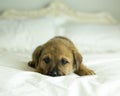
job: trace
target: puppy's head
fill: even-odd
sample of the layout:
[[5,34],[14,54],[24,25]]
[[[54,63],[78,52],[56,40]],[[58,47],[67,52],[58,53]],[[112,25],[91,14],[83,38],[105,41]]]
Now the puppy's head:
[[60,76],[69,74],[73,72],[78,68],[80,63],[82,62],[82,58],[81,56],[71,44],[68,44],[64,42],[65,43],[61,42],[49,42],[44,45],[42,46],[41,47],[38,53],[39,53],[38,59],[38,63],[36,65],[37,72],[47,75],[52,76]]

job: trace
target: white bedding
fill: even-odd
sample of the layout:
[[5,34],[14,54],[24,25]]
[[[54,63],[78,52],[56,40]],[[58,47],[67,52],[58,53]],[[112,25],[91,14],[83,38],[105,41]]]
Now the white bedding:
[[31,72],[33,71],[33,69],[28,67],[27,65],[27,61],[29,61],[30,57],[30,53],[21,53],[5,52],[1,52],[0,57],[0,96],[47,96],[65,96],[63,95],[70,96],[120,96],[120,69],[119,71],[120,65],[120,54],[107,54],[97,55],[99,54],[84,55],[84,62],[86,65],[96,71],[96,75],[90,76],[79,76],[75,74],[73,74],[66,76],[56,77],[52,77],[46,76],[35,72]]

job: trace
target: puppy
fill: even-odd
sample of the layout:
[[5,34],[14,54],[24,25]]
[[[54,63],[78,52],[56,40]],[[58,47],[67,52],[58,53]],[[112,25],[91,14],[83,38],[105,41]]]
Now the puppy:
[[82,64],[82,59],[83,59],[81,55],[78,51],[74,44],[68,39],[64,37],[58,36],[56,37],[55,37],[50,40],[46,43],[42,45],[37,47],[33,53],[32,57],[32,61],[29,62],[28,65],[36,69],[37,72],[47,75],[55,77],[56,76],[60,76],[69,74],[73,72],[81,76],[86,75],[91,75],[95,74],[94,71],[89,69]]

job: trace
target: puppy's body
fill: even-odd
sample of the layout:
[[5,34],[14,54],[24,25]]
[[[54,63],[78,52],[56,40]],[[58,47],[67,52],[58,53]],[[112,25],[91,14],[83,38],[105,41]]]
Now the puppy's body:
[[41,46],[38,46],[33,53],[32,57],[32,61],[28,62],[29,66],[36,68],[36,71],[43,74],[51,76],[58,76],[65,75],[69,74],[73,72],[77,73],[77,74],[82,76],[83,75],[91,75],[95,73],[91,70],[85,67],[82,63],[82,57],[80,53],[79,53],[77,49],[72,42],[68,39],[67,38],[58,36],[59,37],[54,37],[54,38],[48,41],[48,42]]

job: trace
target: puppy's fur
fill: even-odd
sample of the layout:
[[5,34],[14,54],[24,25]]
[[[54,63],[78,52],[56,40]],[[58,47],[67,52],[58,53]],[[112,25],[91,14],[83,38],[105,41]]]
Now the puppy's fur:
[[28,65],[35,68],[37,72],[47,75],[52,76],[57,76],[66,75],[71,73],[74,72],[79,75],[81,76],[86,75],[90,75],[95,74],[94,71],[89,69],[82,64],[82,57],[80,53],[79,53],[77,49],[72,42],[68,39],[64,37],[58,36],[53,38],[43,45],[37,47],[33,53],[32,57],[32,61],[29,62]]

